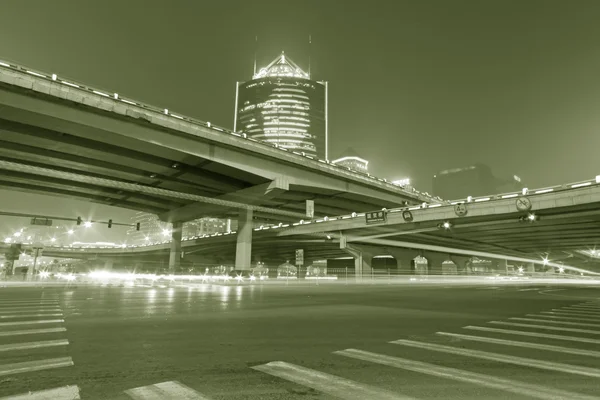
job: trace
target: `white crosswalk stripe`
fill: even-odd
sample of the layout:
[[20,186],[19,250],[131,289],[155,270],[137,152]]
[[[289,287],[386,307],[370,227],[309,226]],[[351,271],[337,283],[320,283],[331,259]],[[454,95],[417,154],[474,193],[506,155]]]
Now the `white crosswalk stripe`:
[[600,322],[600,318],[586,314],[582,314],[564,311],[543,311],[539,313],[553,315],[564,316],[579,317],[586,318],[590,318],[593,320],[599,320]]
[[54,368],[70,366],[74,365],[71,357],[62,357],[58,358],[55,358],[9,364],[0,365],[0,376],[42,370]]
[[390,400],[409,400],[410,398],[368,385],[325,373],[306,368],[280,361],[276,361],[265,364],[252,367],[252,369],[287,380],[316,390],[334,397],[349,400],[362,400],[367,399]]
[[570,307],[575,308],[583,309],[594,310],[599,310],[600,312],[600,307],[588,305],[573,305]]
[[47,309],[36,309],[16,310],[0,310],[0,314],[3,315],[22,314],[20,313],[26,312],[47,313],[54,313],[63,311],[59,308],[51,308]]
[[574,374],[600,378],[600,369],[579,366],[575,365],[551,362],[527,358],[475,350],[471,350],[463,348],[457,348],[449,346],[400,339],[390,343],[406,346],[464,356],[511,364]]
[[34,334],[41,334],[50,333],[65,332],[67,328],[61,327],[56,328],[38,329],[20,330],[4,331],[0,331],[0,337],[7,336],[27,335]]
[[3,326],[14,326],[23,325],[40,324],[61,323],[65,322],[64,321],[63,319],[54,319],[50,320],[31,320],[27,321],[9,322],[0,322],[0,327]]
[[165,400],[169,399],[192,400],[210,400],[209,398],[194,390],[176,381],[169,381],[147,386],[130,389],[124,392],[134,400]]
[[531,318],[513,317],[512,317],[508,319],[510,320],[521,321],[538,322],[545,323],[558,324],[574,326],[599,327],[600,327],[600,324],[589,323],[581,322],[572,322],[562,321],[548,320]]
[[53,340],[32,342],[22,343],[16,343],[12,344],[0,345],[0,352],[4,351],[25,350],[47,347],[62,346],[69,344],[68,340],[64,339],[60,339],[58,340]]
[[478,336],[460,334],[444,332],[436,332],[437,335],[453,337],[464,340],[496,344],[526,348],[530,348],[555,352],[587,356],[600,358],[600,351],[586,350],[560,346],[548,345],[530,342],[523,342],[510,340],[500,339]]
[[0,314],[10,313],[15,312],[36,312],[52,310],[53,311],[60,311],[60,308],[56,306],[40,306],[36,307],[10,307],[0,308]]
[[582,338],[573,336],[569,336],[550,334],[541,333],[528,331],[524,331],[505,329],[493,328],[489,327],[473,326],[466,326],[462,328],[464,329],[488,332],[522,336],[538,338],[543,338],[560,340],[584,343],[595,344],[600,344],[600,339]]
[[596,397],[583,395],[570,392],[547,388],[542,386],[524,383],[512,380],[504,379],[448,367],[439,366],[434,364],[426,363],[353,349],[348,349],[334,352],[335,354],[412,371],[425,374],[473,384],[490,388],[497,389],[516,394],[543,400],[597,400]]
[[572,312],[580,314],[585,314],[589,315],[600,316],[600,312],[598,311],[589,311],[564,307],[565,308],[557,309],[552,309],[552,311]]
[[596,322],[600,323],[600,319],[591,319],[583,317],[571,317],[559,315],[531,314],[526,314],[527,317],[544,318],[551,319],[564,320],[577,321],[592,322]]
[[489,324],[505,325],[522,327],[538,329],[550,330],[570,332],[583,333],[600,335],[600,331],[573,328],[561,327],[548,326],[535,324],[528,324],[518,323],[499,321],[490,321]]
[[9,315],[0,315],[0,319],[22,318],[45,317],[61,317],[64,315],[61,313],[56,313],[52,314],[29,314]]
[[79,387],[75,385],[76,386],[66,386],[64,387],[34,392],[29,392],[24,394],[5,397],[0,398],[0,400],[81,400],[80,394]]

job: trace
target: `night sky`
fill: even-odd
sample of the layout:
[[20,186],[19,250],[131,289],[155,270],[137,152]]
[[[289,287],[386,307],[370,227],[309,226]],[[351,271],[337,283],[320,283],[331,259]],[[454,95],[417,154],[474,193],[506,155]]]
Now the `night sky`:
[[[0,57],[155,105],[230,128],[233,124],[235,82],[251,79],[255,34],[259,37],[258,66],[269,64],[282,50],[305,70],[308,63],[308,35],[312,35],[312,71],[314,79],[330,81],[330,156],[335,158],[350,146],[370,162],[370,173],[392,179],[410,177],[419,190],[431,191],[431,176],[439,170],[484,162],[498,175],[517,174],[532,188],[587,179],[600,173],[600,162],[597,156],[600,140],[600,1],[505,0],[371,1],[169,0],[69,0],[2,0],[0,15]],[[35,196],[30,201],[2,202],[2,209],[32,208]],[[36,202],[42,207],[64,206],[65,200]],[[112,214],[109,208],[96,206],[95,213]]]

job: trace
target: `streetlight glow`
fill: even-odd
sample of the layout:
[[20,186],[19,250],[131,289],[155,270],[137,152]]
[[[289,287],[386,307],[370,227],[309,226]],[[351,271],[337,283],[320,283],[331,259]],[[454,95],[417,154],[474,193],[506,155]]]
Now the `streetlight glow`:
[[66,232],[70,235],[71,235],[75,232],[73,231],[75,230],[71,229]]
[[16,237],[20,237],[22,233],[22,231],[18,231],[16,232],[15,232],[13,236]]
[[88,228],[92,226],[92,223],[90,221],[86,221],[85,223],[84,221],[84,227]]

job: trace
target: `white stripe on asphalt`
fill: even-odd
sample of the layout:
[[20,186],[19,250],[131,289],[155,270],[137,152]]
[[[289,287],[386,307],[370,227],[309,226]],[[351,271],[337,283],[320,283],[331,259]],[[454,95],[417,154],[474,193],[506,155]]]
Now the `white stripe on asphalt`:
[[571,312],[566,312],[544,311],[539,313],[548,314],[562,316],[567,316],[585,318],[590,318],[591,320],[600,321],[600,318],[595,318],[595,316],[591,316],[587,314],[580,314]]
[[0,319],[21,318],[42,317],[61,317],[64,315],[61,313],[57,313],[53,314],[34,314],[14,315],[0,315]]
[[465,329],[497,333],[517,335],[531,337],[540,338],[544,338],[560,340],[578,342],[583,343],[600,344],[600,340],[596,339],[568,336],[549,334],[535,332],[514,330],[494,328],[487,327],[473,326],[466,326],[462,328]]
[[522,292],[524,291],[528,291],[543,290],[540,288],[527,288],[523,289],[519,289],[518,291]]
[[19,314],[25,312],[49,313],[56,312],[61,312],[63,311],[59,308],[53,308],[49,309],[36,309],[16,310],[0,310],[0,314],[4,315],[11,314]]
[[597,397],[583,395],[545,387],[486,375],[473,372],[416,361],[353,349],[340,350],[333,353],[352,358],[397,368],[462,382],[465,382],[489,388],[497,389],[513,393],[514,394],[545,400],[562,400],[566,399],[579,400],[597,400]]
[[565,308],[557,309],[552,309],[552,311],[571,312],[572,312],[580,314],[584,314],[594,316],[600,316],[600,311],[589,311],[577,309],[570,308],[568,307],[563,307]]
[[74,365],[71,357],[62,357],[60,358],[46,359],[33,361],[10,364],[0,365],[0,376],[15,374],[20,373],[36,371],[54,368],[71,366]]
[[593,310],[600,310],[600,307],[596,306],[588,305],[579,304],[581,305],[573,305],[570,307],[579,308],[583,308]]
[[566,320],[582,321],[591,322],[600,322],[600,319],[590,319],[583,317],[570,317],[558,315],[543,315],[531,314],[527,314],[525,315],[529,317],[544,318],[548,318]]
[[529,318],[511,317],[510,320],[524,321],[533,322],[540,322],[545,323],[558,324],[574,326],[599,327],[600,327],[600,324],[573,322],[558,321],[550,320],[539,319]]
[[567,309],[575,309],[580,310],[586,312],[593,312],[597,313],[600,312],[600,309],[596,307],[587,306],[575,305],[571,305],[569,306],[565,306],[560,308]]
[[75,386],[66,386],[59,388],[27,393],[19,395],[16,395],[0,398],[0,400],[45,400],[49,399],[56,400],[80,400],[80,395],[78,386],[74,385]]
[[67,345],[69,344],[68,340],[64,339],[57,340],[53,340],[32,342],[0,345],[0,352],[5,351],[21,350],[48,347]]
[[37,301],[38,302],[32,301],[0,301],[0,307],[11,306],[26,306],[53,305],[58,306],[60,302],[56,301],[41,301],[43,302]]
[[210,400],[209,398],[194,390],[176,381],[170,381],[132,389],[125,391],[128,396],[136,400],[164,400],[168,399],[195,400]]
[[67,329],[63,327],[58,327],[58,328],[36,329],[25,330],[3,331],[0,332],[0,337],[20,335],[35,334],[55,333],[58,332],[65,332]]
[[587,350],[551,345],[547,345],[530,342],[525,342],[493,338],[444,332],[436,332],[437,335],[448,336],[464,340],[496,344],[519,347],[529,348],[564,353],[596,357],[600,358],[600,351]]
[[561,372],[592,377],[600,377],[600,369],[585,367],[569,364],[557,363],[533,359],[488,352],[454,347],[402,339],[390,342],[394,344],[458,355],[517,365]]
[[12,312],[16,311],[25,312],[23,311],[29,312],[34,311],[55,310],[62,310],[57,306],[32,306],[24,307],[21,306],[17,307],[8,307],[4,308],[0,307],[0,313]]
[[349,400],[362,400],[367,399],[390,400],[408,400],[410,398],[368,385],[360,383],[333,375],[328,374],[280,361],[276,361],[265,364],[252,367],[252,369],[296,383],[316,390],[331,396]]
[[36,320],[28,321],[8,322],[0,322],[0,326],[13,326],[22,325],[35,324],[56,323],[62,323],[65,321],[62,319],[54,319],[52,320]]
[[487,323],[514,326],[532,328],[539,329],[564,331],[582,333],[595,334],[600,335],[600,331],[573,328],[545,326],[543,325],[529,324],[515,323],[499,321],[491,321]]

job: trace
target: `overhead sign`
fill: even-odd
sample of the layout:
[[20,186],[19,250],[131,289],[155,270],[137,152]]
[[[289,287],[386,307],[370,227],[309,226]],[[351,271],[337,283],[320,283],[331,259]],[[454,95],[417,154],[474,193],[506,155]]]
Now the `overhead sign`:
[[382,210],[383,211],[369,212],[365,213],[366,224],[370,224],[375,223],[386,222],[387,218],[387,212]]
[[306,200],[306,216],[309,218],[314,218],[314,201],[312,200]]
[[297,249],[296,252],[296,266],[303,266],[304,262],[304,250],[302,249]]
[[45,218],[32,218],[31,221],[31,225],[48,226],[52,226],[52,220]]
[[456,215],[460,217],[465,216],[467,213],[467,205],[464,203],[459,203],[454,206],[454,210]]
[[405,222],[412,222],[413,220],[413,215],[411,211],[407,210],[406,210],[402,212],[402,216]]

